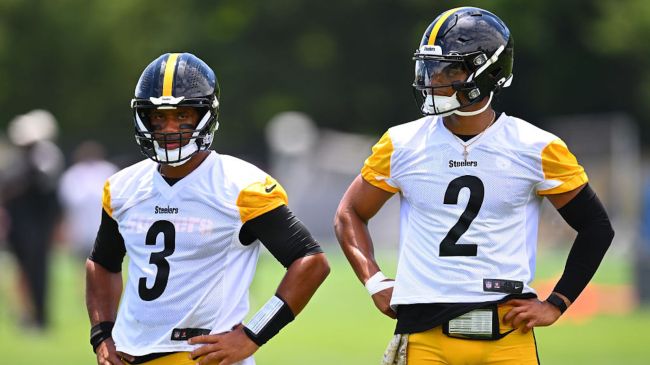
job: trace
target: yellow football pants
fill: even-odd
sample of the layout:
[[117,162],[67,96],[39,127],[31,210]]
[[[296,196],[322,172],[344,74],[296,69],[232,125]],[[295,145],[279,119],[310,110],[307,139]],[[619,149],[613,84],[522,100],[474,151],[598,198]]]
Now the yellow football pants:
[[[480,364],[501,365],[539,365],[535,339],[532,330],[525,334],[520,330],[516,330],[499,340],[474,340],[454,338],[449,337],[442,332],[442,325],[425,332],[410,334],[407,350],[407,365],[437,365],[441,364],[454,365],[476,365]],[[508,332],[512,327],[503,323],[503,316],[510,310],[511,306],[499,306],[500,333]]]

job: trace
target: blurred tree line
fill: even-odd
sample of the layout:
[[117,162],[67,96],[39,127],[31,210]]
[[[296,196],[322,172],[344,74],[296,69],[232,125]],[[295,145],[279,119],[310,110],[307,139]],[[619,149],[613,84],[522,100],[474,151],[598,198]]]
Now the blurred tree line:
[[639,122],[646,144],[650,139],[650,44],[645,37],[650,35],[650,2],[641,0],[553,0],[511,1],[341,0],[319,1],[281,0],[196,0],[174,1],[1,0],[0,5],[0,128],[4,131],[10,118],[35,108],[50,109],[61,124],[60,142],[67,152],[84,138],[95,138],[105,143],[111,153],[137,153],[132,136],[132,120],[129,105],[138,76],[148,63],[164,52],[193,52],[215,69],[222,88],[220,127],[214,146],[217,150],[264,162],[263,126],[275,113],[296,109],[310,114],[320,127],[379,135],[389,126],[419,117],[410,89],[413,76],[413,54],[427,25],[442,11],[456,6],[473,5],[493,11],[507,23],[515,39],[515,77],[512,87],[498,97],[498,108],[537,124],[554,115],[626,111]]

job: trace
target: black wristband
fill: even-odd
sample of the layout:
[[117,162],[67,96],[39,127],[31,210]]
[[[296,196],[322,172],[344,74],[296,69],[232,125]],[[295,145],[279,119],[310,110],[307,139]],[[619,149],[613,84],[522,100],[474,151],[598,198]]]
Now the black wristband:
[[293,313],[285,301],[276,294],[258,311],[244,327],[244,331],[249,338],[259,346],[263,345],[281,330],[285,326],[292,321],[295,317]]
[[90,333],[90,343],[93,348],[93,352],[97,353],[96,352],[96,348],[105,340],[112,336],[112,330],[115,323],[110,321],[106,321],[98,324],[92,327]]
[[564,300],[558,295],[554,293],[551,293],[547,299],[546,300],[546,301],[560,310],[561,314],[563,314],[568,308]]

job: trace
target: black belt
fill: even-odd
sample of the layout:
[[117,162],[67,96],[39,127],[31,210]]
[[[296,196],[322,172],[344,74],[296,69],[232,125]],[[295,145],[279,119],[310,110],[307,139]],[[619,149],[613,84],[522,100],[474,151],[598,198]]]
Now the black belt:
[[176,353],[177,352],[164,352],[162,353],[153,353],[145,355],[139,356],[133,356],[134,360],[130,362],[126,361],[130,364],[142,364],[162,357]]
[[[210,329],[198,328],[175,328],[172,330],[171,339],[173,341],[186,341],[190,338],[202,335],[207,335],[211,332]],[[131,364],[141,364],[169,355],[173,354],[178,352],[163,352],[159,353],[153,353],[145,355],[139,356],[134,356],[134,360],[128,363]]]

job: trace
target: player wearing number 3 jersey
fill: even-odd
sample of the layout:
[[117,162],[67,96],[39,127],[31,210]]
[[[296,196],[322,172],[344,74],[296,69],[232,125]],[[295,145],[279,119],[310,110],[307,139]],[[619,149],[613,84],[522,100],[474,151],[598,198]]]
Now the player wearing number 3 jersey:
[[[531,328],[552,324],[577,297],[591,279],[613,238],[613,232],[605,210],[589,185],[586,173],[561,139],[518,118],[495,112],[491,104],[493,95],[511,84],[514,42],[506,25],[492,13],[478,8],[466,7],[445,11],[429,26],[414,57],[416,62],[414,87],[424,118],[390,128],[373,148],[372,153],[341,201],[335,220],[337,237],[358,278],[365,284],[375,304],[384,314],[397,319],[396,334],[384,358],[384,364],[538,364],[537,350]],[[540,301],[530,284],[534,276],[539,216],[542,199],[547,197],[564,218],[578,233],[561,278],[548,300]],[[394,282],[384,276],[375,260],[367,223],[390,197],[397,192],[401,203],[400,238],[398,265]]]
[[[138,83],[133,102],[136,141],[148,159],[126,168],[109,178],[104,187],[102,220],[94,248],[87,263],[87,306],[92,326],[90,341],[97,356],[97,364],[146,364],[155,365],[200,364],[254,364],[252,354],[286,325],[300,312],[329,272],[328,263],[319,245],[287,207],[287,195],[279,183],[257,167],[236,158],[219,154],[208,149],[217,126],[219,89],[214,73],[203,61],[188,53],[170,53],[157,58],[144,71]],[[275,294],[247,324],[241,324],[249,310],[248,292],[255,270],[261,242],[288,269]],[[128,273],[122,296],[122,260],[129,254]]]

